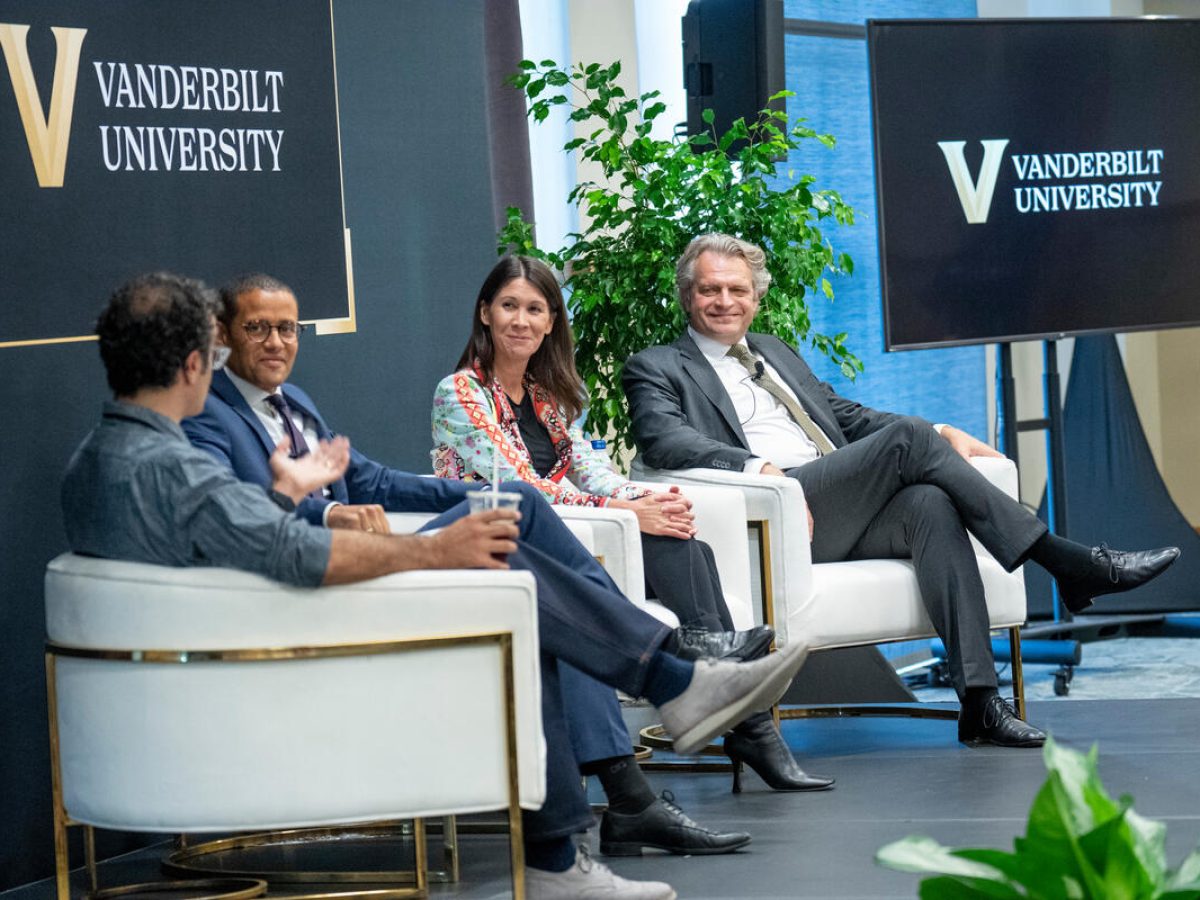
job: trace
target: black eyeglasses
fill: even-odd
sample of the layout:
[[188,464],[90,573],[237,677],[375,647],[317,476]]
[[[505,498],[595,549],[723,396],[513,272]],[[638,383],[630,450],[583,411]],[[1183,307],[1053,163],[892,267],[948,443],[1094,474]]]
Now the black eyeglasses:
[[294,321],[285,321],[274,324],[264,321],[251,321],[243,324],[243,328],[248,338],[254,342],[265,342],[273,330],[278,332],[280,339],[283,343],[295,343],[305,329],[305,325]]

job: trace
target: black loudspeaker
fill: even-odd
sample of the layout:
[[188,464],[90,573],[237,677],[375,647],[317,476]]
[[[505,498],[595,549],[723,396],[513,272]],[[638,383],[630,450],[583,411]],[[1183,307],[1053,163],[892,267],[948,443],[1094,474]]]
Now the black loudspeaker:
[[[768,103],[768,98],[785,88],[783,0],[692,0],[682,22],[685,89],[687,93],[687,127],[689,136],[709,130],[702,118],[703,109],[713,109],[716,133],[723,134],[738,117],[751,122]],[[783,110],[781,100],[770,105]]]

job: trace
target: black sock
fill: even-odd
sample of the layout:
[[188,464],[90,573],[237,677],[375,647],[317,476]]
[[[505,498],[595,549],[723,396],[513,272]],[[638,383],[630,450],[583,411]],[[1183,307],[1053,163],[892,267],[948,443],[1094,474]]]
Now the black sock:
[[528,867],[550,872],[564,872],[571,868],[576,858],[576,846],[569,836],[542,841],[525,841],[525,862]]
[[680,659],[659,649],[652,657],[649,664],[644,689],[645,698],[656,706],[660,706],[683,693],[690,684],[694,667],[692,663]]
[[598,777],[608,800],[608,806],[611,811],[626,814],[637,814],[649,807],[656,799],[654,793],[633,756],[629,755],[594,761],[579,767],[583,775],[594,775]]
[[1094,564],[1092,560],[1091,547],[1071,541],[1048,532],[1035,542],[1026,554],[1026,558],[1037,563],[1047,570],[1055,579],[1080,579],[1092,574]]
[[998,691],[995,687],[968,687],[961,703],[961,714],[963,718],[968,719],[976,718],[982,715],[983,708],[993,696],[999,696]]

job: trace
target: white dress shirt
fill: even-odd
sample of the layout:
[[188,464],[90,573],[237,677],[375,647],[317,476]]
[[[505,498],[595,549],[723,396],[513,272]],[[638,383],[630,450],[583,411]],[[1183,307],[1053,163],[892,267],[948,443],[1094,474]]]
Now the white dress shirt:
[[[757,475],[768,462],[784,470],[811,462],[821,456],[816,446],[795,421],[782,403],[758,384],[738,359],[728,356],[729,347],[697,332],[690,325],[687,332],[715,371],[731,400],[753,456],[745,462],[743,472]],[[766,371],[782,389],[802,406],[799,399],[773,366],[752,350],[744,338],[737,342],[746,347],[752,357],[762,362]],[[946,424],[938,423],[932,426],[940,436]],[[813,425],[820,430],[814,419]]]
[[[277,445],[289,435],[280,415],[266,399],[271,393],[281,394],[281,389],[277,388],[275,392],[268,392],[241,378],[226,367],[225,372],[265,428],[272,442]],[[315,447],[319,440],[315,423],[294,407],[289,404],[292,414],[293,424],[302,435],[309,447]],[[326,521],[330,510],[338,501],[334,501],[324,510],[323,521]],[[328,498],[331,492],[328,486],[321,491]]]
[[[697,332],[689,326],[688,332],[717,375],[729,396],[753,456],[744,465],[744,472],[757,474],[768,461],[784,470],[811,462],[820,456],[818,449],[791,416],[784,405],[758,384],[738,360],[727,355],[729,347]],[[739,343],[747,347],[753,357],[764,363],[765,370],[781,387],[799,403],[799,399],[776,370],[751,349],[743,338]]]

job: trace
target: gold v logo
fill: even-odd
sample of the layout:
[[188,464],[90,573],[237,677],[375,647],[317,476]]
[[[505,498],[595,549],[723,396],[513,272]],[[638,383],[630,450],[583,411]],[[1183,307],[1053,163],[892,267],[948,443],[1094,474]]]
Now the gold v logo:
[[980,170],[978,181],[972,183],[964,155],[965,140],[937,142],[945,157],[967,221],[971,224],[979,224],[987,221],[1004,150],[1009,139],[982,140],[984,155]]
[[27,44],[28,25],[0,23],[0,47],[4,54],[39,186],[45,188],[63,185],[81,49],[87,29],[52,27],[57,49],[49,116],[45,115],[29,59]]

